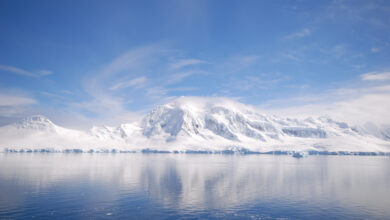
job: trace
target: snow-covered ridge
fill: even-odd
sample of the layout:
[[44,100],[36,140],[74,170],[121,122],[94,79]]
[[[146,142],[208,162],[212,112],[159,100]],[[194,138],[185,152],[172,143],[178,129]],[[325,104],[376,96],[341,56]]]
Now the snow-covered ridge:
[[131,152],[135,151],[158,152],[295,152],[299,151],[314,152],[390,152],[390,134],[389,129],[381,129],[377,127],[351,126],[346,123],[335,121],[328,117],[310,118],[302,120],[260,114],[255,108],[227,100],[208,100],[179,98],[173,102],[157,107],[140,121],[135,123],[121,125],[117,127],[94,127],[88,131],[81,131],[68,129],[58,126],[43,116],[32,116],[17,123],[5,126],[0,128],[0,151],[43,151],[66,152],[70,151],[81,152]]
[[24,129],[39,130],[43,130],[50,131],[54,132],[55,130],[56,125],[47,118],[41,115],[36,115],[24,119],[16,123],[15,126],[19,129]]

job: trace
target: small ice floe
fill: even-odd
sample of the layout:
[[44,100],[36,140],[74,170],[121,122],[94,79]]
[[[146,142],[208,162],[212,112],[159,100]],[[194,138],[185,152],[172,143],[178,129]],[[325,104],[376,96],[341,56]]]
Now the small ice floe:
[[296,158],[301,158],[309,156],[308,155],[308,153],[306,152],[295,152],[291,155]]

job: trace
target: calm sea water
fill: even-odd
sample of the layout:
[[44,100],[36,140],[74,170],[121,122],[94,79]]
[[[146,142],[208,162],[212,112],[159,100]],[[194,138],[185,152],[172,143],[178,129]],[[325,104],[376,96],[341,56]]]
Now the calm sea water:
[[348,156],[314,156],[298,159],[285,155],[276,156],[270,155],[205,155],[183,154],[70,154],[10,153],[0,155],[0,219],[50,218],[55,219],[93,219],[100,218],[115,219],[136,218],[143,219],[198,218],[293,219],[390,219],[390,157]]

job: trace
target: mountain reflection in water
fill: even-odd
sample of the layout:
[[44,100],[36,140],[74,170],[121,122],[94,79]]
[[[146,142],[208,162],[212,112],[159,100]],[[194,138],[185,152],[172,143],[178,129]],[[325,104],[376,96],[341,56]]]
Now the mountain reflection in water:
[[120,218],[133,217],[144,218],[189,217],[220,218],[296,218],[300,219],[321,218],[364,218],[379,219],[390,218],[390,159],[386,157],[352,156],[313,156],[301,159],[297,159],[290,156],[258,155],[206,155],[184,154],[68,154],[10,153],[0,155],[0,218],[50,217],[55,218],[96,218],[107,217]]

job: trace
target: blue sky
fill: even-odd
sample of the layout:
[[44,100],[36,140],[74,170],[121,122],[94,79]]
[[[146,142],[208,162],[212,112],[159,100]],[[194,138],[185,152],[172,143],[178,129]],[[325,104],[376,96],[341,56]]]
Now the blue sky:
[[[167,102],[179,96],[226,97],[276,112],[284,112],[294,109],[295,113],[309,114],[306,110],[317,111],[325,106],[334,106],[326,112],[339,111],[341,116],[349,111],[340,109],[340,105],[349,106],[374,94],[375,103],[371,99],[359,105],[387,103],[389,99],[390,57],[390,1],[158,1],[13,1],[2,0],[0,7],[0,124],[9,123],[31,114],[44,114],[67,126],[87,126],[96,121],[113,123],[130,121],[159,104]],[[387,117],[381,113],[376,120]],[[386,105],[381,112],[389,110]]]

